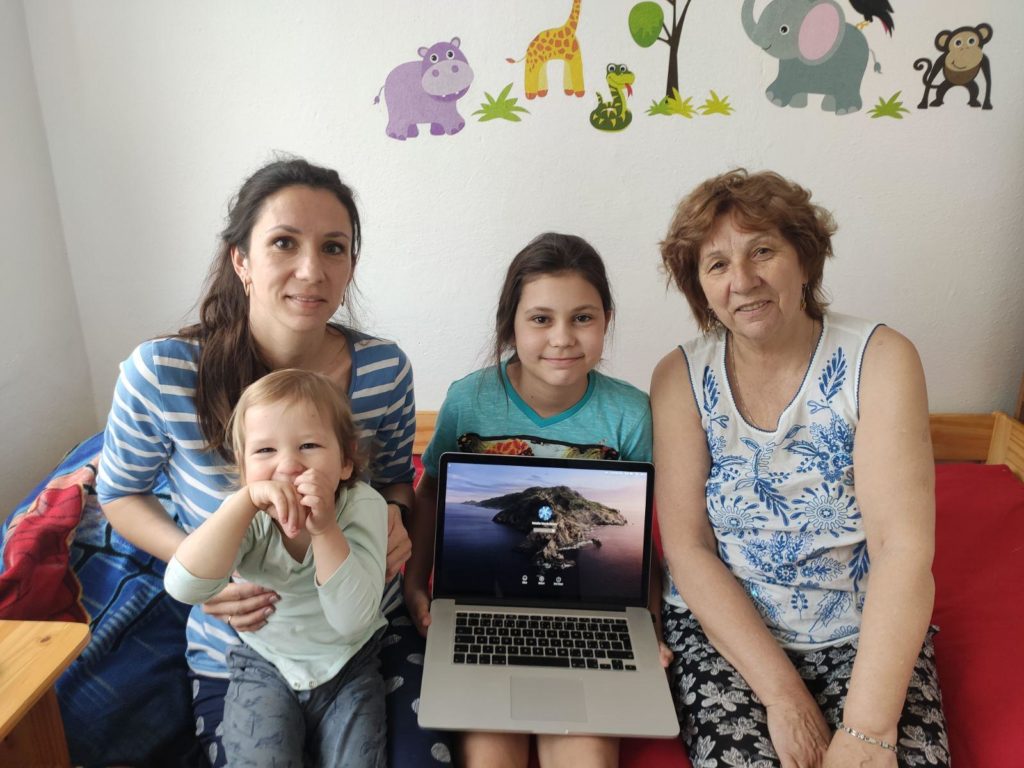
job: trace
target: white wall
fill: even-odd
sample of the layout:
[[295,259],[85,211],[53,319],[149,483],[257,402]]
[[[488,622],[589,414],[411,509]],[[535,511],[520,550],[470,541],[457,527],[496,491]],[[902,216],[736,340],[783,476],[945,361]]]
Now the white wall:
[[[902,120],[824,114],[813,103],[806,110],[778,109],[762,96],[776,65],[744,37],[737,4],[692,0],[679,62],[684,94],[699,104],[712,88],[737,108],[731,117],[649,118],[643,110],[663,93],[667,47],[637,48],[624,21],[632,2],[584,0],[580,30],[589,92],[579,100],[554,92],[542,101],[522,100],[523,66],[508,64],[538,30],[564,21],[570,0],[519,0],[514,3],[474,0],[257,2],[253,0],[43,0],[24,4],[99,418],[105,415],[119,362],[139,340],[179,327],[195,302],[229,198],[244,176],[281,148],[339,168],[359,192],[365,216],[365,250],[358,277],[364,296],[363,327],[398,340],[414,359],[419,407],[438,408],[448,383],[478,365],[485,350],[501,274],[514,252],[539,231],[550,228],[583,234],[607,257],[620,309],[607,369],[645,388],[655,361],[695,331],[682,297],[665,291],[656,249],[677,199],[700,179],[735,165],[775,169],[808,185],[838,217],[837,258],[825,272],[835,309],[884,320],[915,340],[926,364],[933,411],[1010,408],[1024,365],[1024,308],[1020,245],[1024,240],[1023,58],[1014,52],[1024,18],[1020,3],[940,1],[898,4],[895,36],[885,37],[877,23],[866,31],[884,72],[865,75],[865,108],[901,89],[910,113]],[[477,75],[460,108],[468,126],[456,137],[421,136],[404,144],[385,137],[386,108],[370,104],[392,66],[415,57],[415,48],[457,35]],[[983,21],[992,24],[993,111],[968,109],[962,88],[942,108],[919,113],[920,75],[910,67],[916,56],[929,55],[938,29]],[[626,62],[636,74],[633,125],[621,135],[594,131],[586,120],[608,61]],[[478,122],[469,113],[512,81],[529,114],[522,123]]]
[[17,0],[0,0],[0,122],[0,229],[2,233],[0,295],[5,330],[0,339],[0,516],[4,517],[73,444],[96,430],[92,383],[66,257],[44,128],[36,93],[22,4]]

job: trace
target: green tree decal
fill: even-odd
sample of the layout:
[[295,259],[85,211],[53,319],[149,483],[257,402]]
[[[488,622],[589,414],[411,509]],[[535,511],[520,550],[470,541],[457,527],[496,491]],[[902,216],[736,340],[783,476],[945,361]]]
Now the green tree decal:
[[686,0],[680,14],[677,4],[683,0],[664,0],[672,7],[672,17],[671,28],[667,25],[661,3],[648,0],[637,4],[630,10],[628,22],[631,35],[636,43],[643,48],[648,48],[659,40],[669,46],[670,51],[665,96],[671,99],[679,86],[677,57],[683,25],[692,0]]

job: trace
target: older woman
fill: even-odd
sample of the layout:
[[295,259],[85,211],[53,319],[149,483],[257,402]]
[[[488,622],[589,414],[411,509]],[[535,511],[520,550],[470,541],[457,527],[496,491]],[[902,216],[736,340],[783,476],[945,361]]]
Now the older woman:
[[[414,409],[412,370],[399,346],[331,321],[348,293],[360,252],[361,228],[353,193],[336,172],[296,158],[269,163],[246,180],[232,203],[200,308],[200,321],[168,337],[143,342],[122,365],[106,430],[96,492],[113,527],[133,544],[166,562],[182,539],[213,512],[238,483],[226,443],[226,422],[244,387],[272,370],[291,367],[315,371],[327,376],[349,400],[364,452],[371,457],[366,478],[389,502],[388,577],[393,577],[412,549],[399,515],[412,505]],[[273,611],[277,595],[255,583],[234,583],[189,616],[187,629],[196,729],[211,765],[224,765],[220,728],[227,685],[226,652],[239,642],[235,632],[259,631]],[[382,608],[390,623],[380,660],[388,683],[389,764],[420,766],[447,759],[446,739],[421,731],[413,719],[421,666],[408,661],[424,648],[402,605],[401,586],[396,578],[385,590]],[[163,472],[171,489],[171,516],[151,492]]]
[[948,751],[928,624],[935,592],[931,574],[934,522],[933,468],[923,370],[913,345],[896,331],[872,322],[826,312],[820,282],[835,227],[827,211],[811,203],[809,192],[775,174],[736,170],[704,182],[680,202],[661,250],[665,268],[686,298],[704,335],[669,353],[656,368],[651,385],[658,506],[668,572],[663,605],[666,639],[676,654],[671,674],[682,732],[695,766],[873,766],[948,765]]

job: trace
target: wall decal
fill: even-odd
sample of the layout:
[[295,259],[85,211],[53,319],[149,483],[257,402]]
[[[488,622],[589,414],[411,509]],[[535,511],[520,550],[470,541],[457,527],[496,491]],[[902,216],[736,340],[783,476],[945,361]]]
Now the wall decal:
[[909,110],[903,106],[903,102],[899,100],[902,91],[898,91],[887,100],[879,96],[879,102],[868,113],[872,120],[881,117],[889,117],[897,119],[903,119],[903,113],[909,113]]
[[[431,46],[418,48],[420,59],[397,65],[388,75],[382,88],[389,116],[386,134],[400,141],[418,136],[418,125],[429,123],[432,135],[456,134],[463,129],[465,122],[456,109],[456,103],[467,91],[473,79],[473,72],[460,47],[460,39],[456,37],[449,42],[439,42]],[[380,102],[379,90],[373,104]]]
[[482,115],[478,120],[483,123],[497,118],[519,123],[521,119],[517,113],[530,113],[527,109],[517,104],[518,98],[508,96],[514,84],[510,82],[500,93],[496,100],[490,93],[485,92],[486,102],[481,103],[480,108],[471,114],[476,115]]
[[611,99],[606,102],[599,91],[597,95],[598,105],[590,114],[590,122],[593,127],[605,131],[622,131],[632,122],[632,113],[628,108],[626,99],[627,95],[632,96],[632,85],[635,81],[635,76],[625,64],[609,63],[606,67],[606,81],[610,91]]
[[[670,100],[679,89],[678,66],[677,56],[683,26],[692,0],[687,0],[681,13],[678,13],[677,0],[666,0],[672,7],[672,16],[671,28],[666,23],[663,10],[660,4],[651,0],[635,4],[629,13],[628,22],[630,33],[634,41],[643,48],[648,48],[659,40],[669,46],[669,56],[665,98]],[[648,114],[666,114],[662,112],[652,113]]]
[[703,104],[698,107],[692,106],[692,97],[683,98],[677,89],[674,89],[672,96],[653,101],[651,105],[647,110],[648,115],[678,116],[690,119],[698,115],[730,115],[736,110],[729,102],[729,97],[720,97],[714,90],[710,91]]
[[[933,64],[928,58],[923,57],[916,60],[913,65],[915,70],[923,70],[924,95],[917,108],[926,109],[929,105],[928,98],[931,90],[935,88],[936,94],[930,105],[934,107],[941,106],[948,91],[955,86],[963,86],[968,90],[970,106],[990,110],[991,73],[989,60],[983,49],[991,40],[993,32],[991,25],[984,23],[975,26],[964,26],[952,31],[944,30],[937,35],[934,42],[936,49],[941,52]],[[978,101],[979,87],[977,80],[979,73],[985,77],[985,98],[983,104]],[[935,82],[941,73],[942,79],[939,84]]]
[[[833,0],[772,0],[755,21],[753,9],[754,0],[744,0],[741,11],[743,27],[751,41],[779,60],[778,76],[766,89],[766,96],[774,104],[781,107],[806,107],[808,93],[823,94],[822,109],[842,116],[857,111],[863,106],[860,90],[870,53],[866,39],[861,31],[847,22],[839,5]],[[881,68],[876,59],[875,71],[880,72]]]
[[689,119],[693,118],[697,113],[695,108],[691,105],[692,97],[683,98],[678,89],[674,89],[671,96],[664,97],[660,100],[655,100],[647,110],[648,115],[655,115],[670,116],[675,115]]
[[722,98],[713,90],[711,90],[709,96],[701,107],[699,107],[701,114],[708,115],[719,114],[725,116],[731,115],[735,110],[729,102],[729,96]]
[[865,21],[857,24],[857,29],[863,29],[871,23],[874,17],[878,17],[886,33],[891,36],[894,26],[892,15],[893,9],[888,0],[849,0],[853,9],[863,16]]
[[507,62],[515,64],[525,60],[525,79],[524,86],[526,98],[545,97],[548,92],[547,65],[550,60],[564,60],[563,87],[565,94],[581,97],[585,94],[582,58],[582,53],[576,37],[581,5],[581,0],[574,0],[568,18],[563,26],[543,30],[532,39],[527,48],[525,56],[520,59],[506,58]]

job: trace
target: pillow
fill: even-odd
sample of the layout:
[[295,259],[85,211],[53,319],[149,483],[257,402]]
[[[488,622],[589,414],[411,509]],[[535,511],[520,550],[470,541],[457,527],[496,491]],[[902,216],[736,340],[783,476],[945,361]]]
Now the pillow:
[[81,444],[66,457],[60,468],[44,481],[4,522],[0,535],[0,618],[11,620],[86,622],[89,618],[81,602],[81,585],[69,566],[69,546],[80,521],[94,481],[100,444],[93,439]]
[[936,598],[932,621],[941,628],[935,639],[936,660],[947,722],[952,762],[959,766],[1006,766],[1020,764],[1020,740],[1013,736],[1024,717],[1024,666],[1019,659],[1024,628],[1024,487],[1005,466],[948,464],[936,467],[936,549],[933,569],[936,585]]

